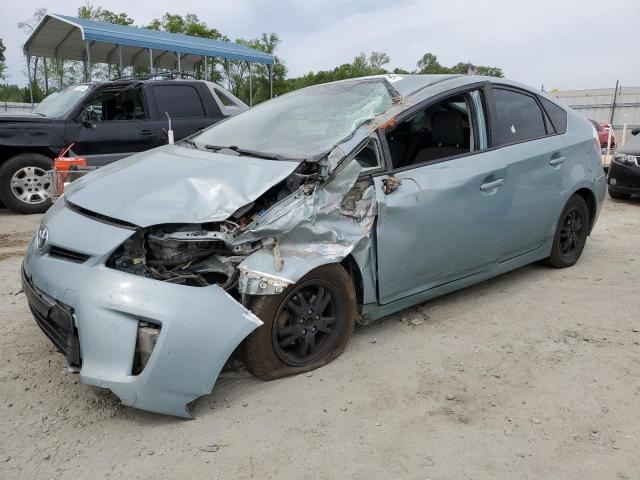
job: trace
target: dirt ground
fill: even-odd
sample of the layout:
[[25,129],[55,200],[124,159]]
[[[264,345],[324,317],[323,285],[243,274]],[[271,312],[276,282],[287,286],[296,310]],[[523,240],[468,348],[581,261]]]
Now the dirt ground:
[[19,268],[26,242],[40,221],[40,216],[16,216],[0,210],[0,478],[172,478],[423,479],[640,479],[640,202],[608,201],[579,263],[571,269],[555,270],[533,265],[407,311],[366,328],[358,328],[345,353],[331,364],[310,374],[264,383],[241,371],[228,371],[218,381],[213,393],[195,403],[196,420],[190,421],[124,408],[110,392],[79,384],[77,375],[65,372],[64,357],[54,349],[32,320],[19,284]]

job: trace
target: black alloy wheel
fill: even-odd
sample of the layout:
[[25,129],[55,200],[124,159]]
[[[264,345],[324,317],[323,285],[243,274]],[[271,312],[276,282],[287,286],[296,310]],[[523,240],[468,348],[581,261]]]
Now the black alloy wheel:
[[313,363],[325,350],[335,337],[336,328],[335,303],[332,291],[336,288],[322,280],[310,280],[293,289],[285,298],[278,309],[272,329],[272,335],[275,352],[282,361],[293,366],[303,366]]
[[357,315],[357,300],[354,284],[348,272],[339,264],[322,265],[309,272],[295,284],[290,286],[282,293],[270,295],[255,295],[249,303],[249,309],[265,323],[252,332],[246,339],[243,346],[246,366],[253,375],[264,380],[270,380],[316,369],[332,361],[344,351],[353,330]]
[[585,200],[582,196],[575,194],[569,200],[563,209],[558,221],[550,255],[545,261],[546,264],[555,268],[563,268],[571,266],[577,262],[581,255],[584,248],[589,231],[590,223],[590,211]]
[[567,212],[564,219],[560,234],[560,250],[564,256],[570,256],[579,246],[579,242],[582,236],[582,229],[585,228],[584,221],[579,210],[574,207]]

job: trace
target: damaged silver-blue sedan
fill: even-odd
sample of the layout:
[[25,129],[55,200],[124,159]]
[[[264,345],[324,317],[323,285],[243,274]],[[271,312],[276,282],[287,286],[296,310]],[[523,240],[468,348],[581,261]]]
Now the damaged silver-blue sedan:
[[76,181],[46,214],[28,249],[22,272],[24,289],[36,322],[79,372],[83,383],[111,389],[128,406],[188,418],[187,403],[210,392],[223,366],[234,350],[241,349],[249,371],[265,380],[315,369],[336,358],[344,350],[356,322],[366,323],[424,301],[539,260],[557,268],[572,266],[579,258],[602,205],[606,184],[591,123],[544,94],[508,80],[469,76],[406,76],[388,75],[315,86],[284,95],[224,121],[176,145],[168,145],[107,166]]

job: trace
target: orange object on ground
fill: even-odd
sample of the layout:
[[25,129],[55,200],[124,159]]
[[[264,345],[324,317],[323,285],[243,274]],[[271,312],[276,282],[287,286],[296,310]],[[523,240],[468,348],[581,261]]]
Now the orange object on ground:
[[54,159],[54,168],[56,171],[56,191],[62,193],[64,190],[64,186],[69,180],[69,174],[67,172],[86,167],[87,163],[85,157],[64,157],[70,150],[74,144],[71,144],[60,152],[59,156]]

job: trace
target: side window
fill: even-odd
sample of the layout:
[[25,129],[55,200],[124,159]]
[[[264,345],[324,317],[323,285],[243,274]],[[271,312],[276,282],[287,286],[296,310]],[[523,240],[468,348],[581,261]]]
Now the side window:
[[117,90],[106,90],[100,93],[90,104],[86,106],[85,115],[86,120],[93,122],[103,122],[127,120],[137,120],[146,119],[145,104],[142,91],[139,87],[131,90],[127,89],[123,91]]
[[539,97],[542,105],[549,117],[557,134],[558,133],[565,133],[567,126],[567,114],[565,110],[559,106],[543,97]]
[[505,145],[535,139],[546,135],[545,121],[543,113],[534,97],[507,89],[493,88],[493,94],[496,116],[493,127],[494,137],[494,143],[498,145]]
[[477,150],[477,136],[472,119],[474,110],[469,93],[448,98],[431,105],[419,111],[396,125],[393,130],[386,133],[386,137],[392,162],[393,168],[400,168],[471,152]]
[[379,152],[376,141],[371,138],[368,143],[355,155],[355,160],[363,167],[363,171],[371,170],[379,168],[381,165],[380,159]]
[[205,114],[200,96],[194,87],[187,85],[159,85],[153,86],[153,90],[158,110],[162,117],[166,111],[174,119],[182,118],[203,117]]
[[231,107],[236,106],[235,102],[232,100],[224,93],[221,90],[215,89],[215,93],[220,101],[224,106]]

